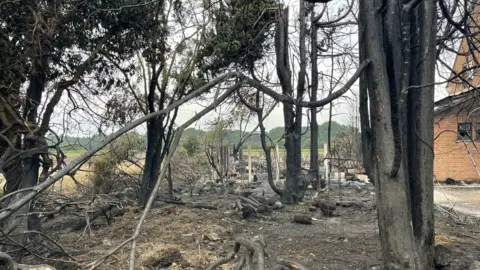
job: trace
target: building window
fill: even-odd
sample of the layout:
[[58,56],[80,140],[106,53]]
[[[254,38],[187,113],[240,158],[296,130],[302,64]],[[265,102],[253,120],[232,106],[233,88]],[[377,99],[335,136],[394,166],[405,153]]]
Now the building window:
[[479,140],[480,140],[480,122],[476,122],[476,139]]
[[463,122],[465,123],[458,123],[458,140],[471,140],[472,138],[472,123],[468,122]]
[[462,71],[462,79],[463,77],[464,81],[462,81],[464,85],[464,88],[470,88],[471,83],[472,84],[475,71],[475,69],[473,69],[474,65],[473,61],[467,59],[467,61],[463,64]]

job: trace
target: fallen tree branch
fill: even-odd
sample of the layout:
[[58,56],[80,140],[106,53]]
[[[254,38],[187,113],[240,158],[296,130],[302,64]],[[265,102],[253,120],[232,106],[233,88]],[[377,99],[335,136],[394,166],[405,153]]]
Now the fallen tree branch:
[[[307,268],[297,262],[278,258],[267,246],[262,240],[258,239],[252,241],[248,240],[241,236],[236,236],[234,242],[235,240],[234,250],[226,255],[225,257],[219,259],[206,268],[206,270],[213,270],[222,265],[232,262],[242,246],[246,247],[246,254],[242,256],[235,268],[237,270],[243,269],[246,265],[248,270],[265,270],[265,258],[268,259],[267,269],[274,269],[307,270]],[[254,254],[256,259],[256,264],[253,263]]]
[[258,205],[259,205],[259,206],[263,204],[256,199],[256,198],[251,195],[247,197],[249,198],[248,199],[252,200],[254,202]]
[[237,210],[241,211],[243,207],[240,201],[241,200],[237,200],[235,201],[235,205],[237,209]]
[[237,265],[237,268],[236,266],[235,270],[239,270],[243,269],[244,266],[246,262],[246,256],[242,256],[242,257]]
[[95,269],[106,261],[107,257],[108,258],[116,252],[132,241],[134,238],[133,236],[123,242],[119,245],[111,250],[105,255],[95,261],[91,263],[86,265],[86,267],[90,267],[89,270],[91,270]]
[[[103,205],[98,209],[96,210],[92,213],[87,213],[85,217],[81,219],[73,226],[72,231],[80,230],[84,228],[90,221],[90,223],[99,217],[104,216],[105,216],[108,223],[110,224],[110,219],[113,217],[123,215],[124,211],[124,210],[118,207],[117,205],[108,203],[110,204],[107,204]],[[87,220],[88,217],[88,222]]]
[[217,206],[210,204],[198,202],[187,202],[171,200],[162,200],[162,202],[172,204],[189,206],[193,208],[201,209],[205,209],[216,210],[219,208]]
[[5,238],[12,243],[14,244],[11,244],[17,246],[21,249],[38,258],[43,261],[49,261],[53,262],[60,263],[67,265],[70,267],[75,267],[79,268],[81,266],[75,261],[71,261],[59,259],[48,258],[34,252],[28,247],[24,245],[21,244],[6,233],[4,230],[0,229],[0,233],[2,233]]
[[220,266],[225,264],[228,263],[234,259],[240,248],[240,244],[236,243],[233,251],[229,253],[225,257],[221,258],[213,263],[213,264],[206,268],[206,270],[213,270]]
[[193,208],[204,209],[217,210],[218,208],[217,206],[203,203],[192,203],[191,206]]
[[53,245],[59,250],[55,250],[55,249],[50,247],[46,244],[40,243],[52,251],[58,252],[58,251],[69,258],[73,261],[76,262],[77,260],[70,254],[56,241],[46,234],[42,232],[38,231],[28,230],[30,231],[25,231],[24,233],[32,234],[36,234],[46,239],[48,242],[53,243]]
[[259,203],[254,202],[254,201],[249,198],[242,196],[238,196],[239,198],[240,199],[246,203],[249,204],[253,207],[257,209],[262,205]]

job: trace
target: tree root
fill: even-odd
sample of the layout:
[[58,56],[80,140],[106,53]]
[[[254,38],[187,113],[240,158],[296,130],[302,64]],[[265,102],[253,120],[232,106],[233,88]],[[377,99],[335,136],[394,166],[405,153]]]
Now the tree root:
[[37,266],[30,265],[18,264],[13,260],[11,256],[6,253],[0,252],[0,267],[5,267],[1,269],[14,270],[26,270],[33,269],[52,270],[56,269],[48,265],[35,265]]
[[[205,270],[214,270],[218,267],[234,260],[239,251],[241,246],[246,247],[246,254],[241,257],[235,268],[237,270],[241,270],[246,266],[248,270],[257,270],[272,269],[279,270],[283,269],[292,270],[306,270],[308,269],[299,263],[292,261],[279,258],[269,249],[267,247],[263,240],[257,239],[251,241],[241,236],[237,236],[235,239],[235,243],[234,250],[225,256],[216,261]],[[266,264],[268,268],[265,268]]]
[[0,266],[5,266],[8,270],[12,269],[17,269],[17,265],[12,258],[12,257],[5,253],[1,252],[0,253]]

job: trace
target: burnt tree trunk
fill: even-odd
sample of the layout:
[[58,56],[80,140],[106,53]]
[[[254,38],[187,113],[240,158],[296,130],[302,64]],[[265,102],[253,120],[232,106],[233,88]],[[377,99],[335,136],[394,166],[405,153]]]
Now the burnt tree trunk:
[[[34,126],[37,124],[37,112],[39,104],[41,104],[41,99],[45,84],[45,75],[43,68],[47,65],[44,63],[39,65],[35,68],[35,72],[31,75],[29,87],[27,88],[26,103],[23,114],[24,119],[25,119]],[[34,154],[26,157],[23,161],[22,179],[21,188],[25,188],[35,186],[38,181],[38,174],[40,166],[40,154]],[[30,150],[36,148],[37,146],[36,140],[33,139],[31,135],[38,135],[36,134],[28,134],[24,139],[23,146],[25,150]]]
[[[432,124],[434,120],[434,87],[432,83],[435,81],[436,42],[436,14],[435,1],[431,0],[421,4],[415,14],[411,16],[411,33],[415,33],[412,37],[412,58],[410,72],[415,81],[411,81],[410,85],[428,85],[408,92],[408,113],[411,117],[407,118],[409,131],[407,141],[409,148],[408,157],[411,165],[409,169],[410,177],[410,192],[414,238],[417,249],[417,255],[421,256],[419,261],[421,270],[431,267],[434,256],[434,238],[433,165],[434,155],[433,151],[434,135]],[[420,46],[415,47],[418,38]]]
[[146,158],[142,177],[139,195],[139,205],[144,207],[151,193],[154,192],[153,189],[159,176],[161,164],[163,159],[163,144],[162,137],[164,132],[163,125],[163,117],[158,117],[153,119],[147,123],[147,147]]
[[[163,139],[164,132],[164,116],[159,116],[152,119],[147,122],[147,147],[145,163],[142,177],[140,187],[138,202],[140,206],[144,207],[146,204],[150,195],[155,190],[153,190],[159,175],[164,153],[162,137]],[[156,106],[155,93],[158,83],[158,79],[162,70],[162,66],[157,67],[156,62],[151,63],[152,73],[151,77],[149,79],[149,85],[147,101],[148,107],[148,111],[151,113],[156,111]],[[161,100],[159,101],[160,109],[163,109],[163,94]]]
[[[319,174],[318,167],[319,169],[318,158],[319,157],[318,150],[318,133],[317,112],[317,108],[311,108],[310,127],[311,138],[310,145],[310,173],[313,177],[312,186],[315,191],[317,189],[319,184],[322,189],[325,188],[325,181],[319,179]],[[311,73],[311,101],[313,102],[317,100],[318,82],[317,42],[317,32],[318,30],[314,22],[315,14],[312,10],[311,15],[311,60],[312,64]]]
[[[410,1],[406,4],[402,1],[360,0],[359,39],[361,59],[370,59],[370,64],[367,69],[366,76],[362,78],[361,87],[360,109],[363,114],[368,111],[367,94],[369,103],[369,117],[362,115],[363,151],[364,159],[373,161],[365,164],[369,177],[374,181],[376,190],[379,230],[384,262],[387,269],[433,269],[434,230],[433,207],[433,142],[434,80],[436,49],[436,8],[434,0]],[[418,85],[423,87],[409,88]]]
[[[292,196],[283,196],[283,198],[287,203],[291,199],[294,204],[302,200],[303,200],[304,194],[309,184],[305,179],[302,173],[302,156],[301,151],[302,145],[301,141],[302,133],[302,128],[303,106],[295,106],[294,132],[291,137],[293,143],[292,148],[286,150],[293,153],[292,157],[294,165],[289,167],[293,167],[292,173],[296,176],[291,175],[296,184],[295,186],[296,194]],[[298,1],[300,6],[299,13],[299,44],[300,64],[300,68],[298,72],[296,98],[297,102],[302,101],[306,90],[306,67],[307,63],[306,56],[306,31],[305,2],[302,0]]]
[[259,92],[257,92],[256,99],[256,105],[258,109],[256,110],[258,118],[259,123],[260,133],[261,144],[265,154],[266,162],[266,166],[267,172],[268,182],[273,191],[279,195],[282,196],[282,190],[278,188],[275,184],[273,176],[273,169],[271,155],[271,149],[267,146],[266,139],[266,132],[265,127],[263,123],[263,108],[260,108],[259,100],[260,100],[259,96]]
[[[41,99],[45,86],[45,75],[44,68],[47,64],[42,61],[36,60],[32,74],[30,77],[29,84],[26,95],[26,102],[24,107],[23,116],[30,128],[27,134],[23,136],[23,150],[33,152],[22,159],[20,169],[14,169],[9,173],[15,173],[12,175],[7,175],[7,189],[9,193],[19,189],[32,187],[37,185],[40,165],[40,154],[35,152],[35,148],[37,148],[37,144],[34,138],[37,134],[35,132],[37,124],[38,107],[41,103]],[[38,222],[27,222],[31,219],[35,219],[37,217],[28,214],[30,210],[31,203],[25,205],[12,216],[9,221],[4,224],[4,230],[8,234],[16,235],[12,238],[18,243],[25,244],[28,236],[22,232],[31,230],[39,230],[39,228],[29,228],[29,224],[38,224]],[[24,250],[15,251],[14,260],[21,261]],[[7,201],[8,204],[13,203],[23,195],[19,193],[15,195]],[[20,165],[17,161],[13,166]]]
[[[22,174],[22,161],[19,157],[15,157],[16,151],[5,146],[5,151],[1,151],[5,155],[4,158],[0,163],[2,166],[2,168],[6,182],[4,189],[5,193],[6,194],[10,193],[18,189],[21,184]],[[20,136],[15,135],[13,136],[7,136],[7,138],[12,138],[11,141],[13,142],[16,149],[21,149]]]
[[[291,104],[287,103],[283,103],[283,107],[285,131],[285,141],[287,178],[285,183],[285,187],[282,193],[282,202],[291,204],[297,203],[303,199],[304,192],[306,188],[302,180],[301,171],[301,108],[296,108]],[[291,71],[288,57],[288,8],[279,12],[279,16],[275,38],[276,63],[277,71],[281,84],[283,94],[289,96],[294,96],[294,93],[291,80],[292,80]],[[305,78],[305,59],[301,59],[301,68],[297,93],[297,101],[303,95]],[[301,33],[303,29],[303,39],[300,33],[303,54],[305,47],[305,22],[303,16],[303,24],[301,18]],[[300,4],[301,10],[305,9],[303,1]]]

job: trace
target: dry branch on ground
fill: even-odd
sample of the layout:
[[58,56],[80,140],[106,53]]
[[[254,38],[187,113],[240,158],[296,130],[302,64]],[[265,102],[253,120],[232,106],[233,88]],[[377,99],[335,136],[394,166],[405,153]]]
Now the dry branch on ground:
[[235,239],[235,243],[234,250],[226,255],[225,257],[219,259],[207,268],[207,270],[215,270],[220,266],[231,262],[236,258],[242,246],[246,249],[245,254],[241,256],[235,269],[242,269],[246,266],[249,269],[255,270],[274,269],[306,270],[308,269],[296,262],[279,258],[269,249],[264,241],[259,238],[252,240],[248,240],[244,237],[238,235]]

